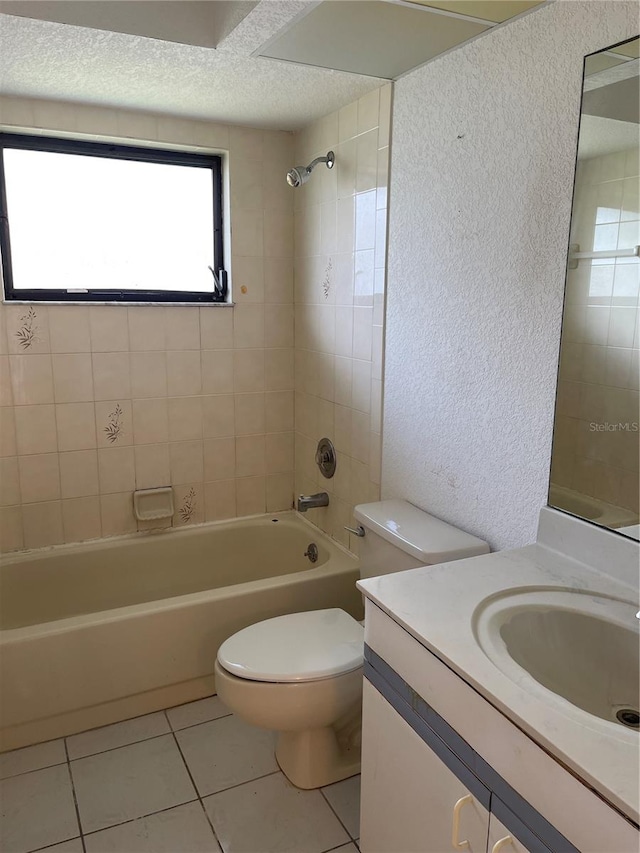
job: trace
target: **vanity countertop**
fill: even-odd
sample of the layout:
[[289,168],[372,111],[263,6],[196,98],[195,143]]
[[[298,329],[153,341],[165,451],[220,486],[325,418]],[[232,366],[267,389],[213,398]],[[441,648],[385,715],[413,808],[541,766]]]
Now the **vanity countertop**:
[[[473,619],[479,605],[489,597],[512,591],[562,589],[590,593],[631,602],[637,601],[637,591],[624,580],[605,575],[540,543],[515,550],[500,552],[368,579],[357,584],[364,594],[524,731],[628,817],[638,822],[640,733],[593,716],[537,684],[533,692],[510,679],[487,657],[476,639]],[[524,672],[523,684],[532,680]]]

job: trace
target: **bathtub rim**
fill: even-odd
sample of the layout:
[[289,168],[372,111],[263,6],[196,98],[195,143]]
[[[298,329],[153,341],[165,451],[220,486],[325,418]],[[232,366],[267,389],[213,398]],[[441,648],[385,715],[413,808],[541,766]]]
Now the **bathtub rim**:
[[246,522],[265,521],[276,518],[280,521],[288,521],[292,527],[305,527],[316,537],[322,537],[330,555],[328,560],[320,566],[312,566],[302,571],[268,577],[159,599],[42,622],[15,628],[0,629],[0,647],[81,629],[96,623],[107,624],[130,619],[132,616],[190,607],[217,599],[233,598],[242,587],[245,591],[282,587],[300,584],[315,576],[323,575],[330,576],[344,572],[350,562],[354,571],[359,565],[359,557],[350,551],[296,511],[289,510],[276,513],[266,513],[193,525],[183,528],[165,528],[155,532],[143,531],[109,538],[77,543],[70,543],[18,552],[19,558],[3,561],[3,565],[14,565],[34,558],[45,559],[51,554],[80,553],[99,550],[104,542],[113,547],[130,542],[142,542],[147,539],[172,532],[183,538],[198,532],[203,533],[216,528],[244,527]]
[[158,528],[79,541],[44,546],[37,548],[0,552],[0,567],[28,561],[30,559],[42,559],[50,555],[63,555],[68,552],[79,553],[104,547],[111,548],[121,544],[140,542],[146,540],[166,537],[179,538],[219,527],[228,527],[243,526],[246,522],[271,519],[299,522],[317,535],[321,536],[337,549],[350,556],[358,559],[356,555],[296,510],[291,509],[270,513],[262,513],[203,522],[177,527]]

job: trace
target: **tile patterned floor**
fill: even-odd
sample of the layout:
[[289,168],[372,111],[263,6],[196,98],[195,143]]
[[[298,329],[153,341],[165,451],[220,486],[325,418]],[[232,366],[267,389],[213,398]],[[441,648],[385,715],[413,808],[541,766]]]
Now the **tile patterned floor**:
[[8,853],[182,853],[358,853],[360,778],[355,777],[319,790],[303,791],[293,787],[279,770],[273,754],[273,734],[249,726],[230,714],[217,697],[213,697],[54,741],[0,755],[0,851]]

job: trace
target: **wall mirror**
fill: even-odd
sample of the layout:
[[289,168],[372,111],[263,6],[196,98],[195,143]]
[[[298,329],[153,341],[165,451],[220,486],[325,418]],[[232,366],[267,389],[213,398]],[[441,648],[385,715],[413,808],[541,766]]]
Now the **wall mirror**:
[[639,372],[640,322],[638,316],[640,282],[639,125],[639,37],[586,56],[584,66],[583,91],[564,306],[549,495],[549,505],[639,540]]

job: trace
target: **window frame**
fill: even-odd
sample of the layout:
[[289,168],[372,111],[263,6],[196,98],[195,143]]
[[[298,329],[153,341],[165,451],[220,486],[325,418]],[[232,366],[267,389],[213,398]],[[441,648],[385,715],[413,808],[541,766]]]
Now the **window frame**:
[[[224,242],[222,160],[221,155],[207,154],[76,139],[0,132],[0,245],[5,301],[42,302],[191,303],[228,303],[227,273],[224,268]],[[214,231],[212,236],[214,261],[213,267],[221,287],[221,293],[215,289],[211,292],[159,290],[92,290],[88,287],[86,292],[71,291],[59,289],[18,289],[14,287],[11,260],[10,228],[4,169],[4,148],[74,154],[111,159],[180,165],[211,170],[212,176],[213,215]]]

